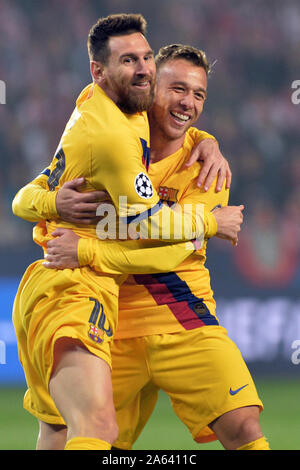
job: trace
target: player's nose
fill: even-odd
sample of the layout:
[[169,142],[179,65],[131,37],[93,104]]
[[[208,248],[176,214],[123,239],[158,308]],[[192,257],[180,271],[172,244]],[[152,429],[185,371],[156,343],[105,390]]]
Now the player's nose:
[[140,75],[151,76],[152,74],[151,66],[149,63],[149,61],[146,61],[142,59],[141,58],[138,62],[137,60],[136,69],[136,74]]
[[186,93],[185,95],[180,97],[179,103],[182,107],[182,108],[186,110],[188,109],[192,109],[194,106],[194,98],[192,94],[190,93]]

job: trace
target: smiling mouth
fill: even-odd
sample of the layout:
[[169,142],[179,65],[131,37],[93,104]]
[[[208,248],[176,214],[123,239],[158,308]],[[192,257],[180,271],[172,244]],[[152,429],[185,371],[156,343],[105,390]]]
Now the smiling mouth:
[[186,123],[192,118],[189,115],[177,112],[174,112],[170,111],[170,115],[173,117],[176,122],[182,125]]
[[140,89],[146,89],[150,87],[150,81],[148,80],[146,81],[133,83],[133,86]]

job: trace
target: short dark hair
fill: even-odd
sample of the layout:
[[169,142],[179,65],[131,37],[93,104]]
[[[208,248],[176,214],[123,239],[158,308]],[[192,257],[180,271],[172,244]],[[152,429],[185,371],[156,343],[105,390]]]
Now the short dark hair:
[[110,37],[115,36],[119,36],[139,32],[145,36],[147,24],[145,18],[140,14],[115,14],[100,18],[98,20],[92,27],[89,32],[87,46],[88,44],[88,51],[90,60],[96,60],[106,64],[109,58],[110,52],[108,44]]
[[155,61],[157,69],[165,63],[170,60],[183,59],[188,61],[199,67],[203,67],[208,75],[211,70],[211,66],[208,62],[205,52],[196,48],[192,46],[179,44],[172,44],[160,48],[156,56],[155,57]]

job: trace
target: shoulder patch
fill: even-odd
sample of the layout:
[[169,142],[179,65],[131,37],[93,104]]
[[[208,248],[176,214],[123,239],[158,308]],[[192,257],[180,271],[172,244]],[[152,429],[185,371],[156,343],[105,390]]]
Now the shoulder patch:
[[153,195],[153,189],[152,184],[149,178],[145,173],[141,172],[136,176],[135,181],[135,189],[138,195],[143,198],[148,199],[152,197]]

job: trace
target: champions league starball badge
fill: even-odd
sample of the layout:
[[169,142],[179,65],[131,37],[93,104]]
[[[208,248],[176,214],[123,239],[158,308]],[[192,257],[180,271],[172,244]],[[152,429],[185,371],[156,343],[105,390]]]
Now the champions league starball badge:
[[152,197],[153,195],[153,189],[152,184],[148,177],[145,173],[141,172],[136,176],[135,181],[135,189],[138,195],[143,198],[148,199]]

